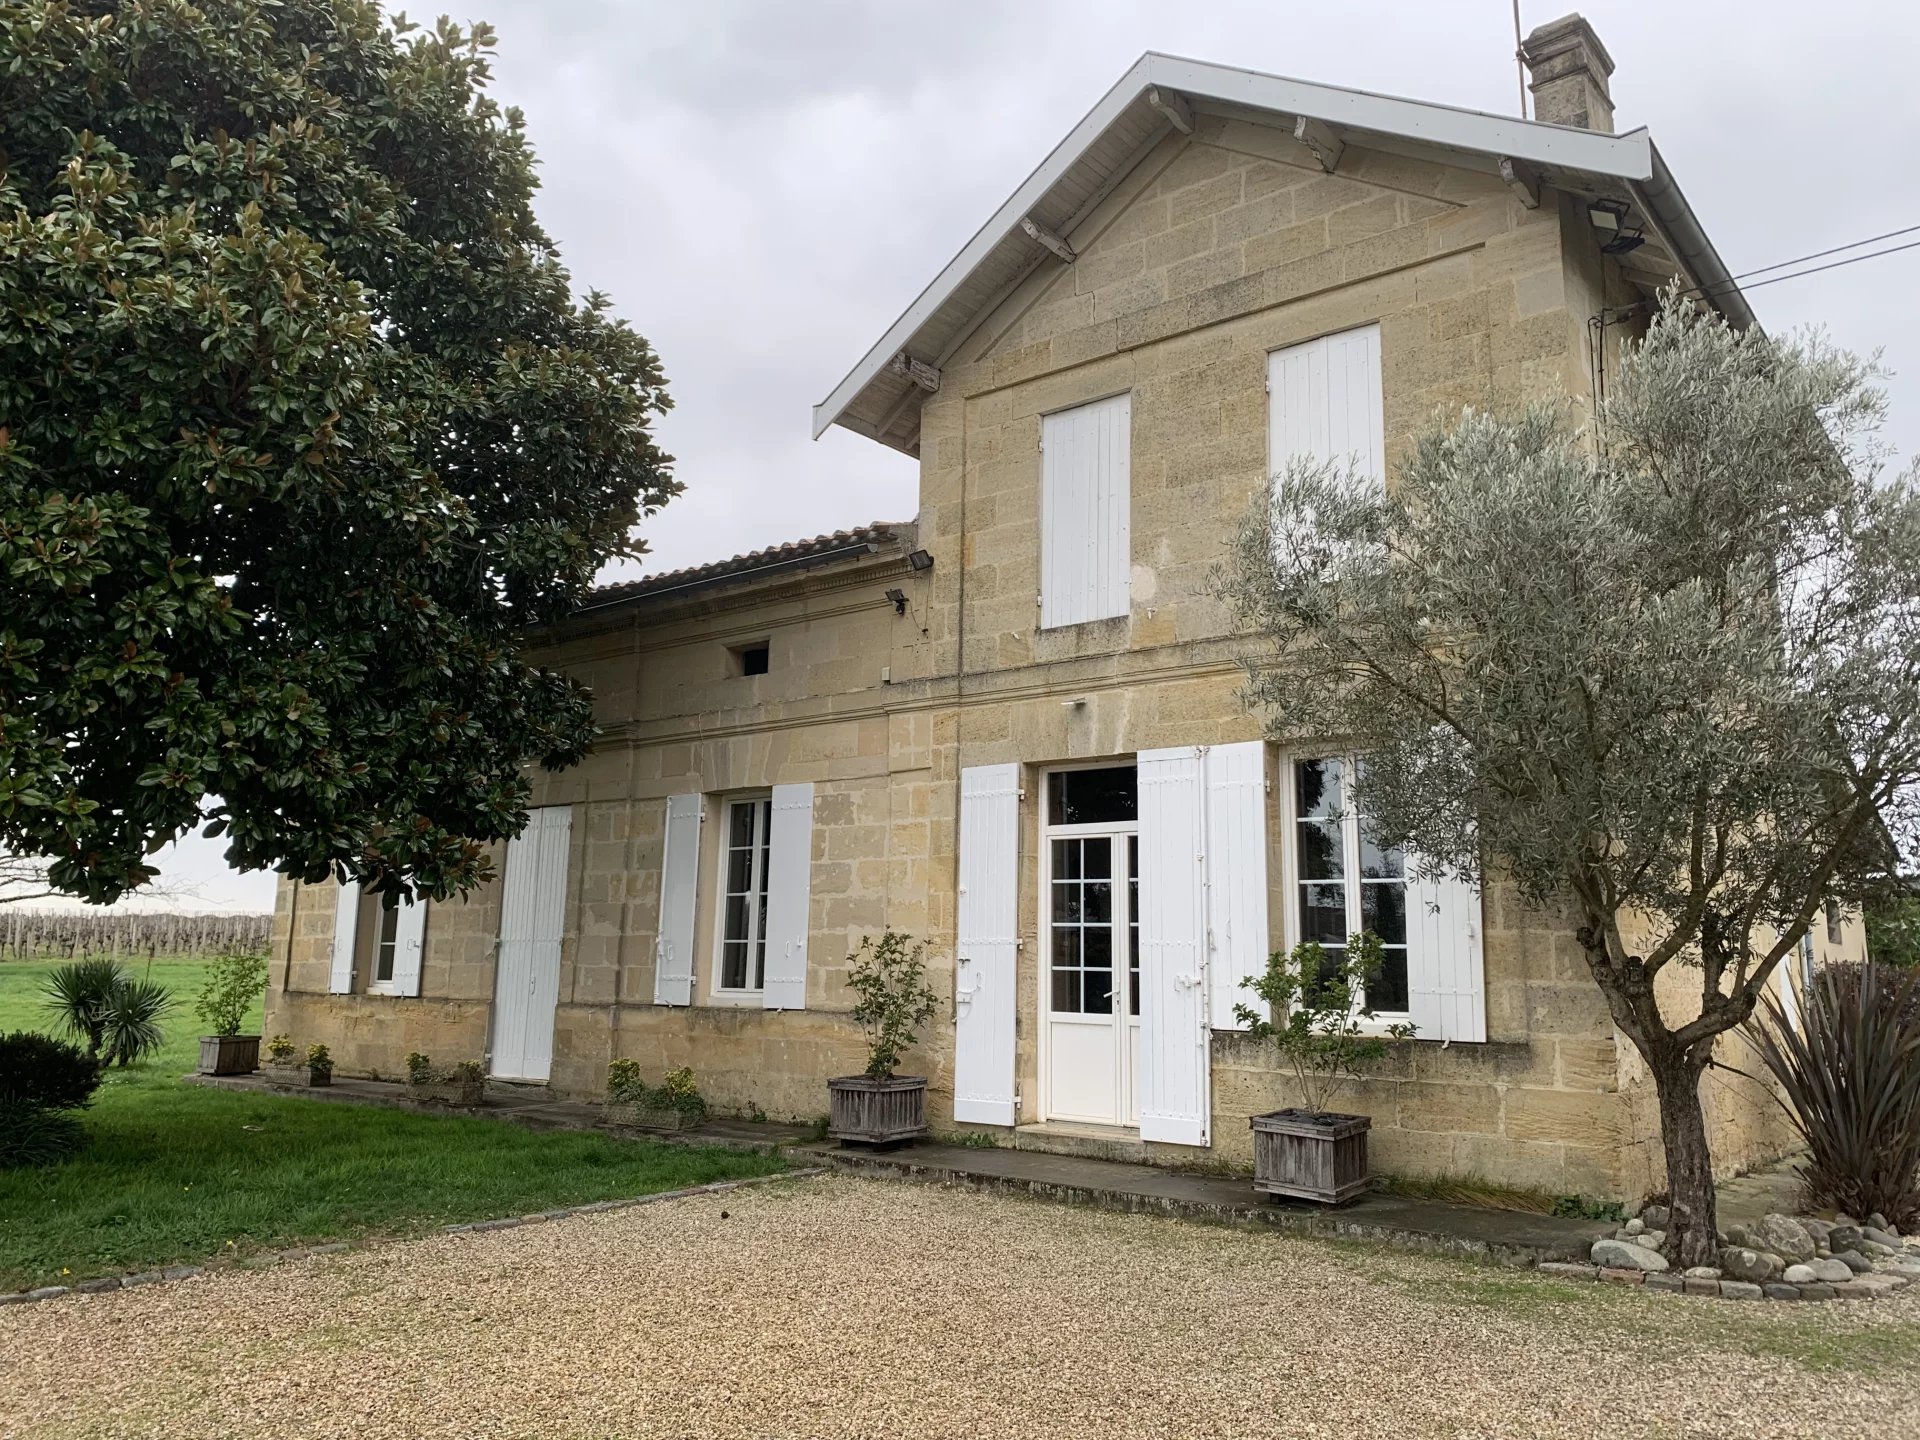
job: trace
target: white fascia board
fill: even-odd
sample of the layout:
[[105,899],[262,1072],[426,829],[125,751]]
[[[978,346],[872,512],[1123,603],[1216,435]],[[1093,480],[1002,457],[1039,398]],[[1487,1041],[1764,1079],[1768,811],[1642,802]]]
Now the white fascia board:
[[813,438],[818,439],[963,282],[1130,104],[1150,87],[1179,92],[1190,99],[1213,100],[1317,120],[1348,130],[1386,135],[1494,157],[1504,157],[1636,183],[1653,179],[1652,141],[1644,127],[1622,136],[1517,119],[1291,79],[1149,51],[1109,90],[915,300],[828,397],[813,408]]

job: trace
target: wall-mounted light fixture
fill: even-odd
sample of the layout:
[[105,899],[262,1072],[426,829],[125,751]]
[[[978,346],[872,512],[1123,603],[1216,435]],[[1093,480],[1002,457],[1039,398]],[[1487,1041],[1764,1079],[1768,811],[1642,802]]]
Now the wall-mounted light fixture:
[[1637,248],[1645,242],[1641,227],[1626,224],[1630,208],[1627,202],[1607,197],[1598,197],[1588,202],[1589,221],[1604,239],[1600,250],[1606,254],[1622,254]]
[[909,599],[903,589],[896,587],[888,589],[885,593],[885,598],[894,604],[897,615],[905,615]]
[[923,549],[916,549],[906,557],[911,569],[916,572],[923,572],[933,567],[934,560],[930,553]]

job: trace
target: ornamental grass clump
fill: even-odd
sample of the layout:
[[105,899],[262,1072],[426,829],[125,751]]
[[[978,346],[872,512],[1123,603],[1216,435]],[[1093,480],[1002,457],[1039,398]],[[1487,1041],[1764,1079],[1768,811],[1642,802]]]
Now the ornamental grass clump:
[[1271,1042],[1296,1079],[1303,1110],[1316,1115],[1328,1114],[1335,1097],[1367,1066],[1386,1057],[1389,1040],[1409,1040],[1417,1033],[1411,1023],[1396,1023],[1372,1030],[1376,1012],[1363,999],[1367,977],[1379,973],[1386,957],[1379,936],[1364,931],[1352,936],[1338,959],[1316,942],[1302,942],[1290,952],[1272,954],[1263,975],[1244,978],[1241,983],[1265,1004],[1266,1014],[1237,1003],[1233,1012],[1253,1040]]
[[847,986],[859,997],[851,1015],[863,1028],[868,1042],[868,1062],[864,1074],[871,1080],[890,1080],[904,1052],[918,1041],[920,1028],[932,1018],[938,1007],[937,997],[926,981],[923,944],[914,943],[911,936],[888,930],[878,937],[867,936],[851,958]]
[[1785,1096],[1784,1104],[1809,1153],[1801,1169],[1810,1206],[1862,1216],[1880,1212],[1904,1231],[1920,1216],[1920,1004],[1920,975],[1869,964],[1828,967],[1816,974],[1804,991],[1800,1023],[1790,1023],[1778,999],[1770,994],[1763,1002],[1764,1019],[1748,1026],[1746,1032]]
[[49,1010],[69,1033],[84,1041],[86,1057],[103,1065],[113,1064],[124,1067],[158,1050],[165,1041],[159,1021],[173,1003],[164,985],[136,978],[115,960],[94,957],[61,965],[49,975],[42,992]]

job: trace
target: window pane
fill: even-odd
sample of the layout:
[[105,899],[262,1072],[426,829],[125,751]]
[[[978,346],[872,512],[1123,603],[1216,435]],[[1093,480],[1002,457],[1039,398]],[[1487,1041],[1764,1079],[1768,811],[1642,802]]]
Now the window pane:
[[747,945],[743,942],[728,942],[723,946],[722,987],[728,989],[746,989]]
[[[764,965],[766,950],[766,941],[764,937],[764,918],[761,927],[761,936],[754,944],[751,969],[748,979],[748,988],[757,990],[763,988],[764,980]],[[764,917],[764,899],[762,903]]]
[[1129,920],[1129,990],[1128,1013],[1135,1016],[1139,1015],[1140,958],[1138,837],[1130,836],[1127,841],[1128,857],[1127,875]]
[[1362,927],[1371,931],[1388,945],[1403,945],[1406,941],[1406,904],[1404,883],[1398,882],[1362,883]]
[[1366,979],[1366,996],[1368,1004],[1376,1011],[1395,1013],[1408,1011],[1409,1004],[1407,953],[1405,947],[1391,947],[1386,950],[1382,968]]
[[730,805],[730,845],[737,847],[747,847],[751,845],[755,805],[749,802]]
[[1052,963],[1055,968],[1077,968],[1080,963],[1080,937],[1082,932],[1074,925],[1056,927],[1053,931],[1052,946]]
[[1089,970],[1084,972],[1083,987],[1083,1008],[1081,1013],[1095,1015],[1109,1015],[1113,1013],[1112,971]]
[[1081,882],[1075,881],[1055,882],[1053,888],[1052,918],[1057,923],[1077,924],[1082,918],[1083,910]]
[[1058,839],[1053,842],[1053,873],[1056,879],[1076,879],[1080,876],[1081,841],[1077,839]]
[[1133,765],[1095,769],[1052,772],[1048,777],[1049,821],[1054,824],[1128,823],[1137,819],[1137,774]]
[[749,937],[749,913],[750,897],[743,894],[727,896],[725,904],[725,921],[723,938],[728,942],[745,942]]
[[1343,812],[1343,762],[1337,759],[1299,761],[1296,765],[1296,815],[1302,819],[1338,818]]
[[734,848],[727,852],[727,870],[725,888],[728,893],[745,893],[750,889],[753,858],[753,851],[748,848]]
[[1344,887],[1338,884],[1309,884],[1301,886],[1301,917],[1302,939],[1326,944],[1343,944],[1347,938],[1346,900]]
[[1052,981],[1051,1009],[1056,1013],[1079,1013],[1079,971],[1067,969],[1054,971]]
[[1341,840],[1341,827],[1339,821],[1306,821],[1298,825],[1300,878],[1304,880],[1337,879],[1344,875],[1344,855]]
[[380,983],[389,982],[393,979],[395,960],[395,946],[389,942],[384,942],[377,947],[375,966],[375,980]]
[[1111,841],[1105,838],[1090,838],[1081,842],[1084,847],[1084,875],[1089,878],[1108,879],[1111,875]]
[[1112,917],[1112,894],[1110,881],[1086,881],[1084,885],[1085,920],[1091,924],[1110,924]]
[[1089,926],[1082,931],[1083,941],[1084,966],[1089,969],[1111,969],[1113,962],[1113,944],[1111,927],[1105,926]]
[[1399,848],[1382,847],[1369,833],[1368,827],[1363,823],[1360,830],[1360,874],[1367,878],[1401,878],[1404,874],[1404,856]]

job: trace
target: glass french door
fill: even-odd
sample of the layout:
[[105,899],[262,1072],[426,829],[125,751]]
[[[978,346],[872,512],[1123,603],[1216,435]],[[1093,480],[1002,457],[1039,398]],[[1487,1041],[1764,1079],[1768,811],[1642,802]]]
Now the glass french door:
[[1139,1124],[1135,1082],[1139,1042],[1138,836],[1131,828],[1055,827],[1047,846],[1046,1118],[1119,1126]]

